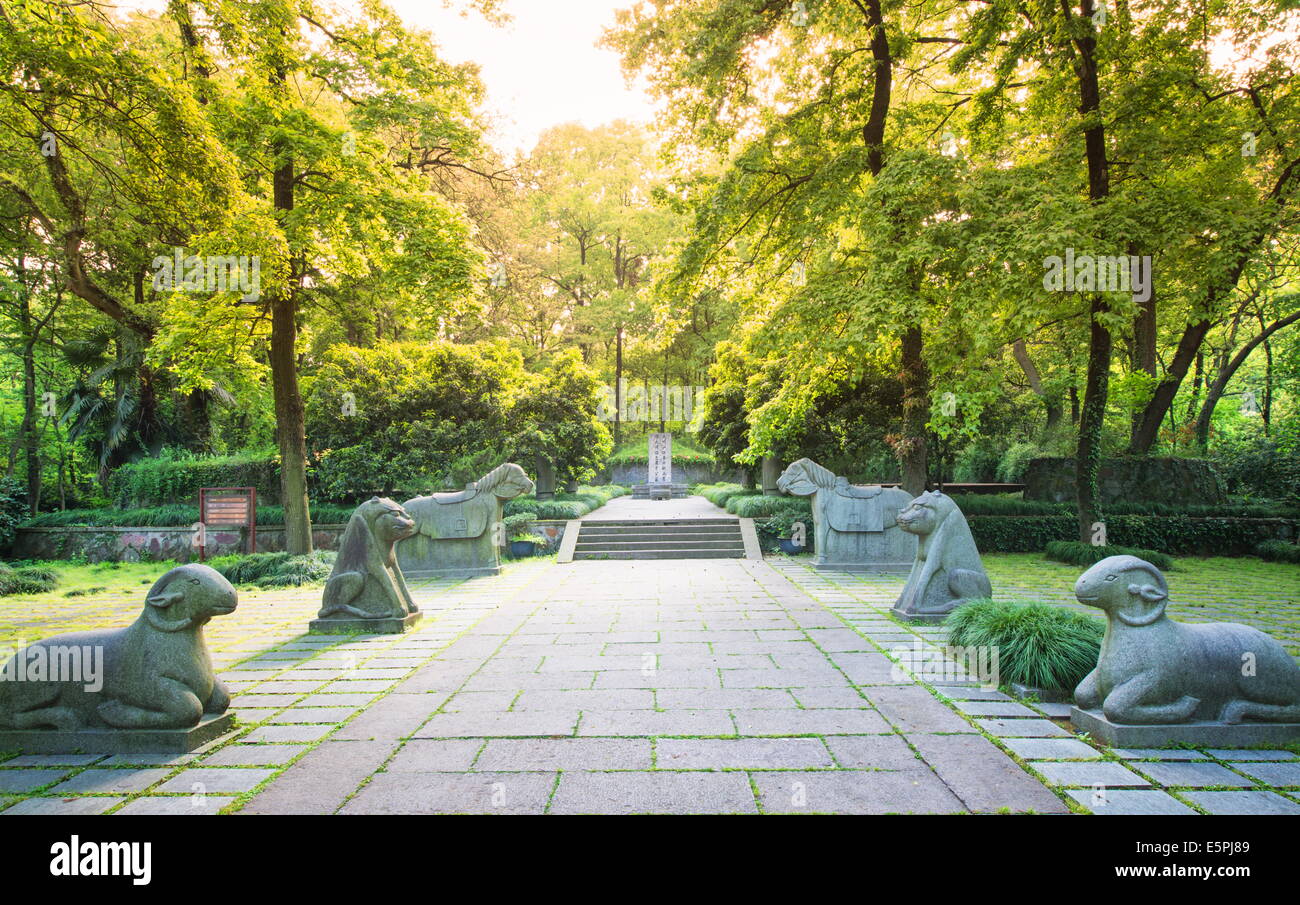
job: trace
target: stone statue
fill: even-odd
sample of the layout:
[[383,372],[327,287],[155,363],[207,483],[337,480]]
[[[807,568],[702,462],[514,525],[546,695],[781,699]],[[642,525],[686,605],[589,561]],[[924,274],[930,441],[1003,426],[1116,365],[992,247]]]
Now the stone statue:
[[[207,565],[191,564],[171,569],[155,582],[146,598],[143,614],[126,628],[69,633],[45,639],[20,650],[5,666],[0,683],[0,728],[16,730],[52,730],[64,732],[89,729],[154,730],[191,730],[207,715],[225,714],[231,697],[215,675],[201,628],[213,617],[236,610],[237,590],[219,573]],[[34,669],[39,662],[42,676],[37,678]],[[5,734],[3,745],[8,745],[12,736]]]
[[518,465],[505,463],[459,492],[433,494],[408,500],[403,506],[416,522],[416,533],[397,546],[398,561],[405,576],[417,578],[438,577],[467,577],[498,574],[500,570],[499,547],[503,540],[492,527],[501,522],[504,502],[533,490],[534,485]]
[[906,585],[892,611],[895,616],[906,621],[939,622],[947,614],[969,600],[991,597],[992,589],[965,517],[951,497],[937,491],[924,493],[910,502],[896,517],[900,529],[919,537],[917,555]]
[[777,481],[777,487],[783,492],[799,496],[811,496],[814,526],[814,567],[824,570],[906,572],[914,560],[917,549],[917,538],[901,530],[896,521],[896,514],[911,501],[911,496],[902,490],[849,484],[847,478],[835,476],[832,472],[804,457],[788,466]]
[[[1255,628],[1233,623],[1183,624],[1166,617],[1167,581],[1156,567],[1134,556],[1112,556],[1093,565],[1076,581],[1075,592],[1078,601],[1106,612],[1107,626],[1096,668],[1076,687],[1072,721],[1106,741],[1119,728],[1160,726],[1165,732],[1121,735],[1147,743],[1189,741],[1232,747],[1235,740],[1245,744],[1284,739],[1288,733],[1250,734],[1249,722],[1290,725],[1289,734],[1300,739],[1300,667],[1277,641]],[[1182,724],[1199,724],[1200,735],[1171,732]]]
[[394,553],[395,543],[415,534],[415,522],[403,508],[391,500],[374,497],[355,509],[341,539],[333,571],[325,586],[322,607],[311,627],[313,631],[344,631],[357,629],[395,632],[417,620],[413,618],[419,611],[410,594]]

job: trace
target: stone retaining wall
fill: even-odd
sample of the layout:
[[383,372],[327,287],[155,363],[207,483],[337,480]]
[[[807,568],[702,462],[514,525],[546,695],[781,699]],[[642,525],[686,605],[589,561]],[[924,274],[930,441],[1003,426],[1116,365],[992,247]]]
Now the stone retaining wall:
[[[1225,496],[1215,471],[1209,461],[1197,459],[1133,457],[1102,460],[1098,477],[1098,487],[1102,503],[1121,501],[1141,501],[1182,505],[1209,505],[1224,502]],[[1026,471],[1024,499],[1066,502],[1076,499],[1076,472],[1074,458],[1043,457],[1031,460]]]
[[[198,560],[198,550],[194,543],[194,530],[188,527],[32,527],[18,529],[11,553],[13,559],[63,560],[81,558],[93,563],[107,561],[165,561],[188,562]],[[246,529],[218,530],[209,529],[206,538],[206,558],[246,552]],[[557,551],[567,523],[563,520],[542,520],[529,525],[530,532],[544,542],[546,552]],[[320,524],[313,526],[313,545],[316,550],[336,550],[346,524]],[[285,531],[282,525],[257,528],[257,552],[283,552]]]

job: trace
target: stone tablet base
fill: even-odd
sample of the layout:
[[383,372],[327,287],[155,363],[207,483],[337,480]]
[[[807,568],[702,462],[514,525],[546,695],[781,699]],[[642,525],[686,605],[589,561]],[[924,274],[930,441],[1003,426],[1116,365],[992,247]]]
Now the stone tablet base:
[[317,634],[400,634],[406,632],[423,618],[423,613],[410,613],[404,618],[389,617],[385,618],[329,618],[313,620],[309,626],[309,632]]
[[1300,739],[1300,723],[1276,723],[1246,722],[1235,724],[1212,722],[1200,722],[1165,725],[1135,725],[1115,724],[1098,711],[1087,711],[1073,706],[1070,721],[1078,732],[1089,732],[1093,738],[1111,747],[1126,748],[1158,748],[1179,744],[1185,744],[1203,748],[1230,748],[1269,745],[1281,746]]
[[859,573],[866,572],[874,572],[906,575],[910,573],[913,563],[911,558],[905,563],[888,562],[874,563],[862,563],[858,562],[840,563],[832,563],[814,562],[813,567],[820,571],[833,571]]
[[436,579],[464,579],[476,577],[493,576],[499,575],[502,571],[500,565],[483,567],[435,570],[409,570],[403,569],[403,575],[409,581]]
[[141,754],[146,753],[179,754],[188,753],[218,738],[234,729],[234,714],[227,713],[219,715],[205,715],[196,726],[188,729],[92,729],[70,730],[14,730],[0,729],[0,750],[18,750],[25,754]]
[[952,611],[941,613],[908,613],[895,609],[890,609],[890,615],[899,621],[911,624],[939,624],[943,622]]
[[1073,690],[1055,689],[1050,689],[1024,685],[1019,683],[1011,683],[1009,687],[1012,695],[1020,699],[1033,698],[1043,703],[1073,703]]

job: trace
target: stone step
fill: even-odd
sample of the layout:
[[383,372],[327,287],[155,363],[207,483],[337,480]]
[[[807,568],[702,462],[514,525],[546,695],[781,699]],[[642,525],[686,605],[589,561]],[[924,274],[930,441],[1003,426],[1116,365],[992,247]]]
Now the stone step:
[[686,549],[710,549],[739,551],[742,555],[744,551],[743,541],[739,538],[711,539],[664,539],[633,541],[618,541],[614,542],[603,540],[585,541],[580,537],[575,548],[577,552],[651,550]]
[[660,551],[603,551],[595,552],[575,551],[573,560],[647,560],[670,559],[735,559],[744,557],[743,548],[738,551],[705,549],[705,550],[684,548]]
[[712,525],[732,525],[739,526],[739,518],[671,519],[606,520],[598,519],[582,519],[580,525],[585,529],[589,527],[634,527],[663,526],[677,528]]
[[581,532],[577,542],[586,544],[599,543],[665,542],[669,541],[684,542],[741,542],[742,534],[739,530],[719,532],[685,532],[631,533],[609,534]]

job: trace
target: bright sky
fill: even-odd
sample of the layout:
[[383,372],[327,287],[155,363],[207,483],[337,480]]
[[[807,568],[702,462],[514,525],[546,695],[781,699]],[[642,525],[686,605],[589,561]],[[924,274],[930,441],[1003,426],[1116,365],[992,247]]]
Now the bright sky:
[[[509,158],[518,150],[530,151],[543,131],[554,125],[575,120],[593,128],[617,119],[648,123],[655,113],[652,104],[643,88],[627,88],[617,52],[595,46],[605,28],[614,23],[614,10],[634,6],[637,0],[504,0],[503,6],[513,19],[505,26],[492,26],[475,12],[462,17],[463,0],[451,0],[453,9],[445,8],[439,0],[387,0],[408,26],[431,33],[442,57],[454,63],[477,61],[487,93],[484,109],[492,125],[488,140]],[[166,6],[166,0],[119,0],[118,7],[160,13]],[[343,11],[352,5],[346,0],[333,0]]]
[[614,10],[635,5],[634,0],[506,0],[505,6],[513,20],[503,27],[490,25],[475,13],[464,17],[432,0],[389,0],[390,5],[408,25],[431,32],[444,58],[454,62],[474,61],[479,63],[487,94],[486,111],[494,122],[490,138],[497,148],[508,155],[517,150],[530,151],[540,134],[552,125],[575,120],[592,127],[618,119],[649,123],[654,109],[644,90],[626,87],[617,52],[595,46],[605,27],[614,23]]

